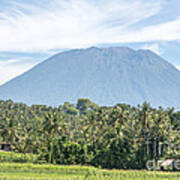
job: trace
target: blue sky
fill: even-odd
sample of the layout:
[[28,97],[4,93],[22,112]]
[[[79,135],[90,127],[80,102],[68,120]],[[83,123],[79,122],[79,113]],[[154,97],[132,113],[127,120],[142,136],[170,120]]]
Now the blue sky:
[[1,84],[26,71],[35,65],[56,53],[66,49],[81,48],[86,48],[92,46],[106,47],[111,46],[128,46],[137,49],[149,49],[160,55],[180,69],[180,13],[179,9],[180,5],[180,0],[110,0],[43,0],[39,1],[35,0],[0,0],[0,84]]

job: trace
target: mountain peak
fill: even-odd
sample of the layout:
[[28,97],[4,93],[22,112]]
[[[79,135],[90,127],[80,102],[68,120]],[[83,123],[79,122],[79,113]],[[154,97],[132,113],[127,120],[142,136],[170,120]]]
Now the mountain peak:
[[84,50],[93,50],[108,51],[113,51],[111,50],[118,51],[124,51],[135,52],[135,50],[131,49],[132,48],[122,46],[120,47],[116,46],[118,47],[99,47],[93,46]]
[[100,105],[113,105],[119,103],[127,103],[133,105],[141,104],[145,101],[149,102],[154,106],[173,107],[180,108],[180,72],[165,60],[149,50],[139,50],[137,51],[127,47],[112,47],[106,48],[92,47],[85,49],[76,49],[57,54],[42,63],[41,63],[22,75],[12,80],[0,87],[0,99],[11,99],[18,102],[24,102],[28,104],[39,104],[56,105],[63,104],[65,101],[76,102],[78,98],[88,98]]

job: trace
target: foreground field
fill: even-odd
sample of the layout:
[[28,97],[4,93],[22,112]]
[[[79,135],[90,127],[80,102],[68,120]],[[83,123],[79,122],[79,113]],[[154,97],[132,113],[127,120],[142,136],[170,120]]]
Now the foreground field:
[[160,172],[140,171],[112,170],[101,170],[93,167],[77,166],[67,166],[45,165],[40,165],[13,163],[1,163],[0,166],[0,179],[7,180],[169,180],[180,179],[180,173],[176,172]]

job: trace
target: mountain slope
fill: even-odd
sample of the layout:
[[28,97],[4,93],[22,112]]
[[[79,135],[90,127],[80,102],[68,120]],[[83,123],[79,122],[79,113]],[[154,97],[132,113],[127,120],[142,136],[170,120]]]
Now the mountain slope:
[[86,49],[73,50],[58,54],[41,63],[22,75],[12,80],[0,87],[0,99],[12,99],[15,101],[21,101],[30,104],[41,104],[56,105],[64,103],[65,101],[76,102],[77,98],[85,97],[89,98],[96,103],[103,105],[110,105],[118,103],[126,103],[134,105],[139,104],[145,101],[150,102],[153,106],[157,106],[161,105],[165,107],[169,106],[172,107],[180,108],[180,72],[165,60],[148,50],[143,50],[135,51],[131,49],[123,47],[105,48],[97,48],[94,47]]

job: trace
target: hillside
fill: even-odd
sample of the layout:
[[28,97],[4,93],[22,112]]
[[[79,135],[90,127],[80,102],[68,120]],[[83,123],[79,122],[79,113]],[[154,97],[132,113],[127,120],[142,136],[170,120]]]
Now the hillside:
[[117,103],[126,103],[134,105],[140,104],[145,101],[149,102],[154,106],[166,106],[180,108],[180,71],[159,56],[148,50],[140,50],[136,51],[125,47],[101,48],[92,47],[87,49],[78,49],[60,53],[48,59],[34,67],[29,71],[10,81],[0,87],[0,99],[11,99],[18,102],[23,102],[29,104],[39,104],[56,105],[63,104],[65,101],[76,102],[78,98],[85,97],[90,99],[94,102],[101,105],[113,105]]

